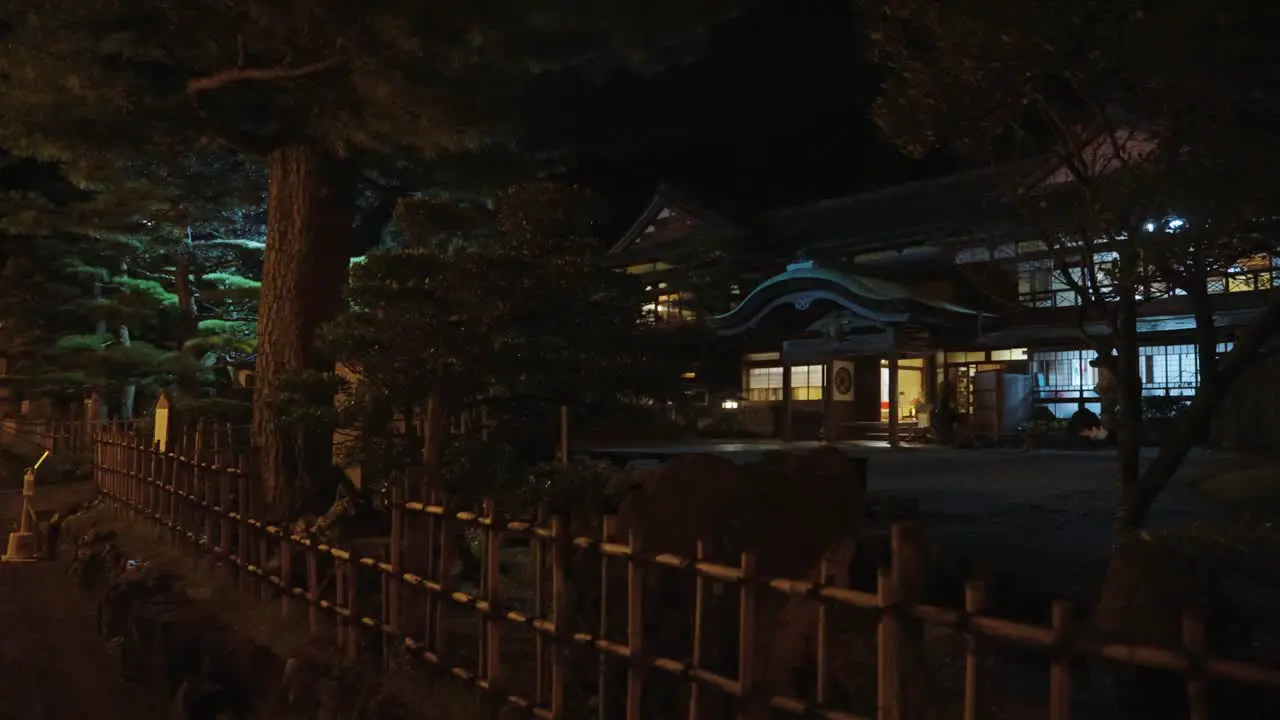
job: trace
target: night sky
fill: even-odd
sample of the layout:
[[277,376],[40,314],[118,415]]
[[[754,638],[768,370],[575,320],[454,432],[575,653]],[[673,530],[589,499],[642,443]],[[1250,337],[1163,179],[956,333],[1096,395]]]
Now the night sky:
[[659,181],[666,181],[727,209],[796,203],[882,187],[941,172],[945,162],[911,163],[880,139],[866,112],[878,91],[879,75],[869,62],[851,3],[828,0],[762,0],[755,8],[718,31],[701,59],[648,77],[615,77],[596,89],[583,86],[562,88],[553,104],[563,113],[551,120],[560,131],[588,149],[579,157],[582,177],[607,195],[619,214],[639,212]]

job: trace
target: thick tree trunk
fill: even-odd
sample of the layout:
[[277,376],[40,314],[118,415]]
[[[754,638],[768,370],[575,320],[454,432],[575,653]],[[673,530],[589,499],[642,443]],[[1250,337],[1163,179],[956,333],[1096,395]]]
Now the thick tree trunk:
[[334,317],[341,308],[341,294],[346,281],[354,213],[354,176],[347,165],[323,151],[306,145],[289,145],[273,151],[269,157],[268,229],[259,310],[258,344],[251,437],[259,456],[264,511],[272,520],[285,520],[314,492],[313,482],[331,468],[332,433],[301,434],[284,429],[271,403],[283,379],[292,374],[309,369],[325,369],[313,346],[318,327]]
[[[1200,283],[1194,292],[1189,293],[1195,321],[1195,335],[1198,359],[1198,387],[1215,386],[1218,369],[1217,347],[1218,340],[1212,303],[1206,285]],[[1212,431],[1212,423],[1210,418],[1193,440],[1209,441]]]
[[[102,389],[92,391],[90,405],[94,415],[93,420],[99,423],[106,423],[110,420],[109,407]],[[100,337],[108,334],[108,326],[105,318],[98,318],[95,322],[94,333]],[[103,287],[101,281],[95,281],[93,285],[93,293],[95,300],[100,301],[104,299]]]
[[1118,391],[1115,425],[1120,464],[1120,474],[1115,519],[1115,538],[1117,542],[1135,530],[1136,493],[1140,476],[1140,457],[1143,433],[1142,412],[1142,386],[1136,316],[1137,302],[1133,292],[1120,289],[1116,310],[1116,322],[1114,342],[1117,354],[1115,368]]
[[[137,387],[135,383],[126,381],[121,390],[120,406],[118,419],[123,420],[130,420],[134,418],[134,404]],[[122,325],[119,330],[119,340],[123,346],[128,347],[131,345],[131,340],[129,330],[127,326]]]
[[[190,260],[185,248],[175,253],[174,262],[175,291],[179,310],[178,335],[178,347],[181,352],[186,353],[186,344],[198,334],[198,315],[190,275]],[[199,396],[200,389],[197,375],[193,372],[181,372],[177,378],[178,388],[184,396],[194,398]]]

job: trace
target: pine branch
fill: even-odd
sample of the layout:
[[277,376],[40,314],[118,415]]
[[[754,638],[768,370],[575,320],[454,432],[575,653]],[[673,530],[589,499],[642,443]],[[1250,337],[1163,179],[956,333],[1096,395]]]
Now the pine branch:
[[348,58],[344,54],[301,66],[288,66],[287,64],[269,68],[247,68],[239,66],[216,72],[206,76],[191,78],[187,85],[187,94],[193,95],[214,90],[232,84],[248,81],[268,81],[297,78],[318,73],[346,62]]

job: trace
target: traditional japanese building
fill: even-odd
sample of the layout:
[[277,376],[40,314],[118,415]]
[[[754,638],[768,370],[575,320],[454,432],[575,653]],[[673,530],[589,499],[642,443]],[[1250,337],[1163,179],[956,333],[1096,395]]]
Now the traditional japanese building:
[[[1098,412],[1096,354],[1084,337],[1106,329],[1080,323],[1079,296],[1062,277],[1077,270],[1019,225],[1017,212],[1007,203],[1009,172],[1020,173],[1041,188],[1061,181],[1057,173],[1024,167],[960,174],[854,196],[734,216],[710,208],[669,187],[662,187],[610,253],[615,266],[651,280],[650,319],[671,326],[705,322],[722,340],[719,351],[733,355],[740,372],[733,378],[699,377],[715,404],[738,414],[744,427],[760,434],[784,438],[904,437],[917,423],[918,414],[946,402],[977,434],[1007,435],[1039,405],[1063,420],[1083,406]],[[1189,300],[1174,288],[1152,282],[1143,291],[1139,327],[1145,396],[1192,396],[1198,384],[1198,362]],[[1221,353],[1229,348],[1236,327],[1249,322],[1280,282],[1280,257],[1264,254],[1246,258],[1209,283]],[[698,316],[686,280],[698,259],[698,238],[737,232],[750,256],[735,301],[720,314]],[[1100,252],[1079,267],[1105,266],[1115,253]]]

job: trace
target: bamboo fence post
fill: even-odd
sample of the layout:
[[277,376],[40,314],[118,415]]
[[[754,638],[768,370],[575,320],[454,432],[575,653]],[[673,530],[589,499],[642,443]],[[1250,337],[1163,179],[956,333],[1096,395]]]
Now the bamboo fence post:
[[100,492],[105,490],[102,481],[100,455],[101,445],[99,435],[95,432],[93,436],[93,443],[91,447],[92,469],[93,480],[95,486]]
[[1208,685],[1204,678],[1203,669],[1207,651],[1207,639],[1204,615],[1197,611],[1189,610],[1183,613],[1182,624],[1182,641],[1188,657],[1189,665],[1187,686],[1188,720],[1207,720],[1209,716],[1208,701]]
[[247,593],[250,586],[249,558],[250,544],[248,517],[249,508],[248,485],[248,478],[244,470],[243,458],[237,470],[236,477],[237,487],[236,494],[237,520],[236,525],[238,566],[240,570],[238,574],[239,578],[238,586],[241,593]]
[[293,596],[292,565],[293,550],[292,541],[287,528],[282,530],[279,540],[280,566],[279,571],[281,595],[280,600],[280,611],[282,619],[287,618],[289,614]]
[[1054,639],[1053,654],[1050,667],[1050,687],[1049,692],[1050,720],[1069,720],[1070,714],[1071,680],[1071,667],[1070,640],[1072,613],[1070,604],[1064,601],[1054,601],[1052,605],[1052,627]]
[[629,533],[628,543],[629,551],[626,557],[627,572],[627,690],[625,720],[642,720],[643,692],[645,668],[643,664],[646,650],[644,640],[644,589],[645,569],[642,558],[643,545],[642,536],[637,530],[632,529]]
[[391,569],[386,586],[385,623],[390,628],[390,636],[383,642],[384,662],[389,669],[394,658],[391,650],[393,643],[400,644],[400,635],[402,631],[401,616],[401,602],[403,567],[403,544],[404,526],[403,489],[397,485],[392,487],[391,525],[389,547],[389,562]]
[[740,587],[740,597],[738,678],[741,692],[738,715],[739,720],[744,720],[755,715],[756,704],[767,699],[759,697],[757,689],[758,677],[756,663],[756,631],[757,599],[758,589],[755,584],[757,572],[757,562],[754,554],[744,552],[741,556],[742,583]]
[[[545,539],[534,533],[530,540],[534,575],[533,616],[539,620],[547,620],[546,596],[545,589],[547,556]],[[546,706],[547,673],[549,660],[547,654],[547,643],[543,632],[534,632],[535,651],[534,682],[534,704],[540,707]],[[534,527],[538,529],[545,528],[548,520],[547,504],[541,502],[536,509]]]
[[347,578],[345,603],[349,613],[346,624],[346,640],[347,658],[352,664],[358,660],[360,646],[359,641],[360,615],[357,610],[358,596],[358,572],[360,566],[356,556],[349,556],[345,563],[345,571]]
[[308,609],[308,630],[310,635],[314,637],[318,632],[319,619],[318,614],[318,603],[320,599],[319,574],[317,551],[313,542],[305,545]]
[[133,436],[131,443],[132,447],[134,479],[134,516],[141,519],[146,517],[145,508],[146,486],[145,482],[147,461],[144,444],[140,438]]
[[[982,685],[979,668],[981,660],[980,650],[982,639],[971,624],[965,627],[966,652],[965,667],[964,720],[977,720],[983,700]],[[970,621],[985,612],[987,603],[985,583],[977,580],[969,580],[965,586],[965,611]]]
[[[697,572],[695,567],[694,573],[695,591],[691,661],[692,668],[701,669],[704,658],[703,620],[707,593],[707,580],[702,574]],[[701,693],[701,684],[694,679],[689,686],[688,720],[698,720],[700,715]],[[703,540],[696,540],[695,563],[705,560],[705,545]]]
[[[602,552],[599,560],[600,564],[599,613],[598,631],[600,639],[610,642],[610,565],[612,564],[610,556]],[[611,709],[608,702],[610,680],[609,676],[611,655],[601,651],[597,657],[598,670],[597,707],[599,720],[611,720],[608,716]],[[617,516],[609,514],[601,517],[601,543],[614,542],[617,532]]]
[[556,720],[563,720],[566,711],[565,692],[567,681],[569,643],[572,635],[569,618],[569,594],[567,586],[567,569],[570,553],[569,524],[565,515],[557,514],[551,517],[550,525],[552,538],[552,616],[554,624],[555,636],[552,658],[550,698],[551,716]]
[[[826,599],[817,598],[818,608],[816,623],[815,682],[815,702],[820,707],[827,703],[830,672],[830,654],[829,629],[831,605]],[[819,563],[818,581],[824,585],[832,583],[829,557],[825,553]]]
[[148,453],[150,464],[147,493],[148,497],[147,502],[148,515],[153,518],[157,517],[160,505],[160,493],[157,486],[161,463],[158,446],[153,441],[149,446]]
[[435,560],[432,579],[436,581],[441,589],[439,595],[433,598],[433,614],[430,620],[430,649],[442,658],[445,653],[449,635],[447,624],[448,597],[452,591],[452,563],[457,551],[454,529],[457,521],[455,508],[451,498],[445,496],[438,493],[443,511],[436,526],[438,533],[433,533],[428,542],[429,546],[433,546]]
[[218,542],[222,555],[226,578],[235,583],[238,575],[237,567],[232,558],[232,526],[230,517],[232,492],[231,486],[232,476],[223,462],[221,451],[215,451],[215,463],[218,468],[217,476],[219,499],[218,497],[219,515],[219,538]]
[[179,539],[182,539],[181,533],[190,527],[188,491],[189,477],[187,464],[189,456],[189,435],[184,424],[177,446],[177,456],[174,469],[174,479],[177,502],[177,516],[176,520]]
[[495,501],[491,497],[484,500],[483,509],[487,524],[483,525],[485,554],[482,565],[481,594],[489,609],[482,617],[482,645],[480,675],[488,681],[492,688],[500,683],[500,635],[501,629],[497,615],[499,610],[501,534]]
[[897,675],[900,669],[899,652],[899,638],[900,630],[896,613],[897,598],[891,574],[887,568],[880,568],[877,577],[877,595],[879,614],[877,633],[877,666],[878,676],[877,699],[877,720],[899,720],[900,703],[897,695],[900,685]]
[[133,506],[134,479],[133,474],[133,457],[128,436],[121,436],[121,448],[122,492],[128,515],[132,518],[136,518],[136,512]]
[[[329,553],[328,557],[332,559],[334,590],[334,598],[333,602],[335,609],[342,609],[346,593],[346,574],[340,560],[335,556]],[[335,636],[334,638],[335,646],[340,650],[345,649],[347,636],[346,634],[347,620],[340,611],[333,614]]]
[[[897,616],[897,657],[900,667],[893,676],[898,685],[893,691],[897,715],[904,720],[919,720],[929,714],[928,705],[933,694],[929,686],[928,670],[924,649],[924,623],[904,613]],[[900,606],[909,607],[919,602],[923,589],[926,573],[928,549],[924,525],[915,521],[896,522],[891,528],[891,574],[895,601]]]
[[177,457],[176,448],[170,448],[165,457],[165,467],[167,502],[167,516],[166,521],[171,530],[171,536],[176,545],[178,536],[177,526],[179,519],[178,511],[177,476]]
[[262,602],[267,602],[272,599],[273,589],[267,569],[269,558],[270,541],[271,535],[263,528],[257,528],[257,551],[256,564],[262,573],[259,582],[259,595]]

